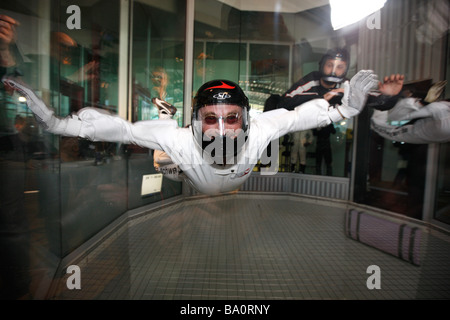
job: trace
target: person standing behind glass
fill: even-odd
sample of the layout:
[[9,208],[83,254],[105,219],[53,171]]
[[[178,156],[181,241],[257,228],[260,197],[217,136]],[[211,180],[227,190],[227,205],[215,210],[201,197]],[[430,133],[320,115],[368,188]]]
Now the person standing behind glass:
[[[303,131],[299,131],[292,134],[293,138],[293,144],[291,154],[291,172],[301,173],[305,173],[306,167],[306,148],[313,143],[313,134],[312,130],[305,130]],[[296,170],[297,159],[299,162],[299,170]]]
[[337,133],[333,124],[329,124],[328,126],[321,128],[314,129],[313,132],[314,136],[316,136],[316,174],[321,176],[322,172],[322,162],[325,161],[326,171],[326,176],[332,176],[332,152],[330,140],[330,135]]
[[292,85],[290,89],[283,94],[281,100],[278,105],[278,108],[283,108],[290,110],[301,104],[313,99],[322,98],[329,101],[333,98],[338,96],[343,93],[343,89],[341,85],[346,79],[347,72],[349,67],[349,54],[345,49],[337,48],[328,51],[321,59],[319,63],[319,70],[311,72]]
[[[278,104],[277,108],[283,108],[288,110],[292,110],[296,107],[310,100],[315,99],[322,98],[326,100],[332,105],[340,104],[344,92],[343,85],[347,78],[347,74],[350,62],[350,57],[348,51],[343,48],[335,48],[328,51],[321,59],[319,63],[319,70],[309,73],[292,85],[290,89],[283,94],[281,100]],[[370,107],[376,106],[378,110],[383,110],[392,108],[398,101],[400,97],[401,86],[395,86],[400,80],[403,81],[403,76],[394,74],[384,78],[384,82],[378,82],[378,90],[369,92],[366,105]]]
[[[319,70],[309,73],[292,85],[290,89],[283,94],[280,101],[277,106],[278,109],[282,108],[290,110],[310,100],[322,98],[328,101],[331,106],[340,105],[344,91],[343,85],[347,80],[347,73],[349,69],[350,59],[348,51],[344,48],[335,48],[329,50],[322,57],[319,63]],[[369,92],[366,103],[367,108],[376,106],[380,110],[390,109],[397,103],[400,98],[400,93],[403,82],[403,75],[393,74],[384,78],[384,82],[378,82],[378,90]],[[327,165],[327,175],[331,175],[331,148],[328,147],[329,141],[324,137],[322,144],[317,146],[318,156],[316,160],[321,162],[323,156]],[[317,174],[321,174],[321,168],[317,165]],[[326,136],[325,131],[319,133]]]

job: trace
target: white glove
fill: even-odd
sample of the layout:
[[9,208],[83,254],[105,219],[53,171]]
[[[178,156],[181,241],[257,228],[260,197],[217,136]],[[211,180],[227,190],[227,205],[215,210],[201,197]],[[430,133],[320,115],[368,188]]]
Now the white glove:
[[334,122],[340,121],[344,118],[351,118],[359,114],[365,106],[369,92],[377,87],[378,83],[377,77],[372,70],[360,70],[350,81],[345,81],[343,85],[344,91],[344,95],[342,99],[342,104],[329,111],[330,119]]
[[37,121],[42,124],[47,128],[47,122],[51,120],[54,115],[54,111],[49,109],[41,99],[37,97],[33,90],[29,86],[16,78],[6,76],[2,78],[2,82],[6,85],[17,91],[26,98],[26,104],[31,110],[35,116]]
[[58,134],[62,134],[70,136],[77,136],[80,131],[81,125],[81,121],[79,121],[77,117],[72,118],[60,119],[54,116],[54,111],[48,108],[45,104],[34,92],[29,86],[18,79],[10,76],[6,76],[2,78],[2,82],[6,85],[17,91],[26,98],[26,103],[33,113],[37,121],[43,126],[45,130]]

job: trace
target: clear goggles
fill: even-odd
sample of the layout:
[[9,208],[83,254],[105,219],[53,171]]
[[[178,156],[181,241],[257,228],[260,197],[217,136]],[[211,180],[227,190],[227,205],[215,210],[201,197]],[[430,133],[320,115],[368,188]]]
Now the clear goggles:
[[199,134],[200,132],[210,138],[219,136],[232,138],[238,136],[244,131],[246,131],[248,118],[246,109],[239,106],[231,105],[209,105],[211,106],[206,106],[199,109],[193,120],[194,127]]

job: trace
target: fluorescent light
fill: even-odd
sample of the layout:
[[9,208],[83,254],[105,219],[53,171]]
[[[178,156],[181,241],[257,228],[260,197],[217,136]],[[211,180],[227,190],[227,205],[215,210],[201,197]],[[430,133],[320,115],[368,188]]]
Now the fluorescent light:
[[329,0],[331,9],[331,22],[334,29],[335,30],[339,29],[346,26],[354,23],[368,16],[382,8],[387,0],[372,0],[368,1],[354,0]]

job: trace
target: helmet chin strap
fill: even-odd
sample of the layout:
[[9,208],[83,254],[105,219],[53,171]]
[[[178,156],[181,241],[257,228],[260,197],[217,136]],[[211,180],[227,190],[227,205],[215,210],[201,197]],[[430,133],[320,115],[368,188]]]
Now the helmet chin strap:
[[333,75],[326,76],[322,77],[323,81],[326,83],[331,85],[332,84],[342,83],[344,80],[344,78],[335,76]]

